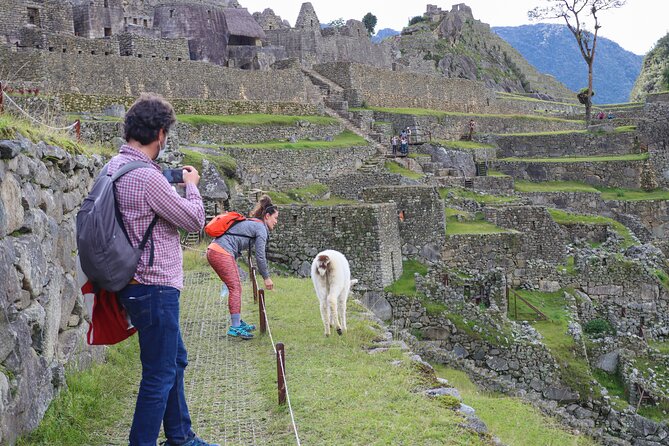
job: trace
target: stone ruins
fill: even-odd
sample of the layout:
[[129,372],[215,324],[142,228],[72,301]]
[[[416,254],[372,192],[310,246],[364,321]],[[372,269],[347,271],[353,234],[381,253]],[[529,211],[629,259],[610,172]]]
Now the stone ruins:
[[[119,146],[124,111],[143,90],[161,93],[173,103],[180,119],[170,135],[169,167],[200,159],[209,217],[222,208],[248,210],[258,192],[283,193],[282,218],[270,244],[269,259],[294,274],[307,277],[312,257],[324,248],[338,249],[350,259],[358,297],[424,358],[463,369],[481,386],[523,398],[604,444],[669,445],[669,349],[669,93],[649,95],[645,102],[599,107],[612,118],[586,123],[574,93],[549,76],[537,72],[461,3],[448,10],[429,4],[421,19],[380,44],[373,44],[360,20],[348,20],[342,27],[323,27],[311,3],[304,3],[293,27],[270,9],[252,14],[235,1],[0,0],[0,81],[6,93],[4,112],[20,115],[19,107],[35,119],[65,125],[78,118],[84,142],[110,147]],[[87,323],[76,281],[74,222],[76,211],[104,160],[0,127],[0,444],[36,428],[54,395],[65,386],[64,368],[85,368],[104,357],[104,350],[85,345]],[[213,117],[251,114],[298,116],[292,124],[249,125],[217,122]],[[416,295],[397,295],[388,289],[412,262],[422,263],[428,272],[401,279],[416,281]],[[390,138],[409,128],[410,156],[398,158],[390,153]],[[314,148],[263,148],[267,142],[313,142]],[[602,375],[619,383],[623,395],[613,395]],[[357,142],[337,146],[343,135]],[[183,242],[201,239],[202,234],[190,234]]]

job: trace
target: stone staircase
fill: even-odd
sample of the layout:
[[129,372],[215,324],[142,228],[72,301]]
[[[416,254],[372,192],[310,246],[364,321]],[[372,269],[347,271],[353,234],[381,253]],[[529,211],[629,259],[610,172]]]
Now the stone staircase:
[[324,107],[324,111],[327,115],[340,121],[346,129],[363,138],[370,145],[376,148],[376,154],[365,161],[359,170],[363,172],[376,173],[383,171],[385,162],[385,156],[388,151],[388,146],[381,143],[384,139],[383,134],[363,129],[350,120],[349,106],[344,97],[344,92],[343,88],[335,83],[316,72],[312,70],[302,69],[302,71],[312,83],[315,86],[321,91]]

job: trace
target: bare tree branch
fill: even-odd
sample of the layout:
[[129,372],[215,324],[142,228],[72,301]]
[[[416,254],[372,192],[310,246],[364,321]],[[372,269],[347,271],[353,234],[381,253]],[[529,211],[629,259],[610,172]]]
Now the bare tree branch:
[[[538,6],[528,12],[528,18],[533,21],[547,19],[563,19],[576,40],[577,44],[582,56],[588,67],[588,90],[585,102],[586,110],[586,120],[589,124],[591,112],[591,98],[594,94],[592,90],[592,75],[598,32],[602,25],[599,21],[598,12],[605,10],[619,8],[625,5],[626,0],[544,0],[548,5],[542,7]],[[589,23],[594,32],[588,30]]]

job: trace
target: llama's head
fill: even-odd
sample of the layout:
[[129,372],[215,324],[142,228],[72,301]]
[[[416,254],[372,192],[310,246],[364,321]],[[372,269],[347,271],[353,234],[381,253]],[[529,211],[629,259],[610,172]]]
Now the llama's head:
[[326,255],[319,255],[317,259],[317,268],[318,272],[321,276],[325,275],[330,267],[330,258]]

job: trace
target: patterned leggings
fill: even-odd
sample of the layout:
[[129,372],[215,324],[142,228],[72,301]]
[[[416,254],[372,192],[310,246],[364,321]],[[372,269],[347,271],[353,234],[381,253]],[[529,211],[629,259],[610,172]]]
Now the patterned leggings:
[[212,242],[207,249],[207,260],[219,277],[226,285],[229,291],[229,295],[228,302],[230,314],[241,314],[241,283],[237,264],[234,257],[218,245]]

